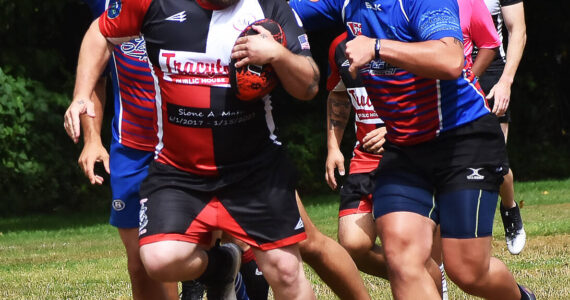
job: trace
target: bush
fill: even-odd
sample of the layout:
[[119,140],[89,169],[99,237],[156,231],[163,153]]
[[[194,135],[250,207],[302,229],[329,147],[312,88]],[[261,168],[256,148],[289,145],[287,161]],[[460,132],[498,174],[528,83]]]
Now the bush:
[[64,95],[48,91],[41,83],[23,78],[17,78],[7,75],[0,67],[0,149],[0,189],[3,193],[0,198],[3,214],[36,211],[44,212],[66,207],[71,209],[84,206],[80,200],[92,194],[91,189],[76,164],[78,149],[66,136],[63,126],[63,114],[70,100]]

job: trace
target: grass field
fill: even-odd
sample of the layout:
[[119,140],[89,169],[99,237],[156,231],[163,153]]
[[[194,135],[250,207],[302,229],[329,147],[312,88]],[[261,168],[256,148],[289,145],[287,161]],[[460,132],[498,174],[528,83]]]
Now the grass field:
[[[123,249],[115,229],[108,224],[106,214],[92,215],[70,215],[36,216],[0,219],[0,299],[130,299],[130,290]],[[506,249],[500,218],[496,215],[494,234],[494,254],[506,263],[515,275],[518,281],[532,288],[539,299],[570,299],[570,179],[565,180],[516,183],[517,201],[524,201],[521,210],[528,238],[524,251],[518,256],[510,255]],[[336,238],[337,222],[337,196],[331,195],[304,199],[308,211],[315,224],[327,235]],[[364,281],[373,299],[391,299],[388,282],[363,274]],[[307,274],[319,299],[336,299],[334,295],[307,266]],[[450,299],[473,299],[450,284]]]

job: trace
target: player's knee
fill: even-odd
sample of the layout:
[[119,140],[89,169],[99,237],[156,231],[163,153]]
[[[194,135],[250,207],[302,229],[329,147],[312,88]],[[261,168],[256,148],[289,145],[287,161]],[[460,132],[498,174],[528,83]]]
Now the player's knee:
[[446,273],[451,281],[453,281],[458,287],[467,292],[473,291],[479,289],[482,281],[483,283],[483,279],[489,270],[488,265],[482,264],[477,265],[463,264],[449,264],[451,265],[445,264]]
[[280,287],[289,287],[296,286],[302,272],[300,265],[297,261],[283,259],[272,265],[273,270],[272,274],[276,274],[271,283],[272,286],[276,285]]
[[134,258],[128,257],[127,260],[127,268],[129,273],[131,277],[138,277],[146,275],[146,271],[142,261],[139,257]]
[[327,238],[323,234],[317,231],[307,236],[307,238],[299,243],[299,250],[303,260],[309,260],[320,257],[323,250],[324,252],[325,239]]
[[361,239],[350,236],[343,236],[339,238],[339,242],[347,251],[353,258],[359,257],[365,254],[372,249],[373,245],[369,240]]
[[159,251],[154,251],[151,249],[146,249],[143,246],[140,253],[144,269],[150,278],[160,281],[170,281],[169,274],[169,266],[177,264],[171,260],[172,258],[164,255]]

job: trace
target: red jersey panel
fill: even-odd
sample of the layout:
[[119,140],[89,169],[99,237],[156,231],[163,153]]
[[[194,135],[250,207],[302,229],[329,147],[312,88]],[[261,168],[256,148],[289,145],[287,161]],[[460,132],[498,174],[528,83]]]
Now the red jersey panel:
[[114,3],[100,20],[99,27],[106,38],[118,38],[140,34],[144,37],[155,83],[159,86],[156,93],[158,131],[157,160],[183,170],[201,175],[216,176],[232,170],[250,168],[256,160],[281,146],[275,135],[271,104],[274,95],[268,95],[259,101],[242,101],[236,98],[230,87],[228,66],[233,45],[241,31],[256,20],[267,18],[273,19],[282,26],[286,36],[287,48],[294,53],[309,56],[310,52],[306,35],[285,1],[277,0],[242,0],[232,6],[222,9],[208,7],[198,1],[160,0],[113,0]]
[[355,127],[357,140],[354,148],[349,170],[349,174],[360,173],[368,173],[377,168],[380,160],[382,156],[366,152],[361,146],[362,140],[367,133],[379,127],[384,125],[384,122],[380,119],[375,110],[370,98],[365,89],[360,78],[353,79],[348,71],[349,63],[345,53],[347,33],[346,32],[334,39],[329,48],[329,64],[331,72],[327,80],[327,90],[333,90],[338,84],[342,80],[351,101],[355,115]]

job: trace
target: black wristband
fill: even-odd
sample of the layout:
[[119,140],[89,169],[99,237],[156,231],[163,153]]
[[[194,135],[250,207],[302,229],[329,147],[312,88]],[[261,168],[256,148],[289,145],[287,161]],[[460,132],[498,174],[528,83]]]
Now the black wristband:
[[375,46],[374,48],[375,52],[374,59],[376,60],[380,59],[380,47],[381,49],[380,39],[376,39],[375,42]]

